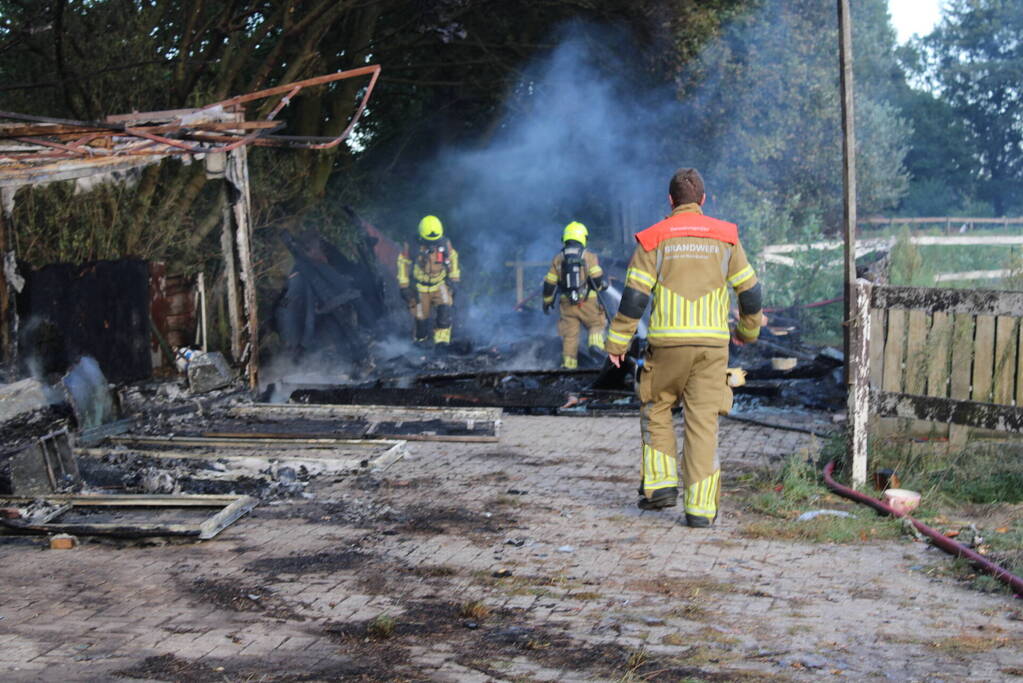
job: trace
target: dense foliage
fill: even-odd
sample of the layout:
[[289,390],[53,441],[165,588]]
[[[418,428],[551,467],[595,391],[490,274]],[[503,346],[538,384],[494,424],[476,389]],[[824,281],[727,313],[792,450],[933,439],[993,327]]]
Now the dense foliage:
[[[331,152],[255,151],[252,157],[257,235],[268,246],[281,228],[313,224],[343,241],[348,218],[342,207],[353,206],[399,237],[416,214],[428,179],[449,150],[487,150],[508,138],[516,120],[543,113],[553,94],[541,89],[544,65],[568,38],[586,43],[586,77],[607,80],[610,99],[659,115],[625,130],[610,130],[597,144],[619,148],[623,139],[650,138],[646,147],[624,150],[658,169],[687,162],[706,170],[718,208],[750,227],[750,244],[812,237],[837,230],[840,197],[837,41],[834,5],[806,0],[541,0],[46,0],[0,0],[0,91],[5,111],[90,120],[114,113],[195,106],[256,89],[371,62],[383,65],[383,77],[353,143]],[[1011,212],[1023,205],[1019,82],[1023,79],[1023,0],[953,0],[938,31],[912,47],[897,48],[884,0],[853,2],[860,212]],[[35,263],[133,255],[170,260],[186,271],[202,267],[216,255],[216,230],[225,199],[222,187],[206,181],[200,165],[169,162],[145,170],[132,185],[77,194],[69,187],[21,191],[17,207],[19,255]],[[310,91],[281,112],[291,134],[329,135],[342,129],[352,112],[363,83],[352,81]],[[562,212],[588,211],[600,224],[616,212],[616,183],[593,177]],[[450,182],[433,196],[442,212],[461,186]],[[534,166],[555,168],[550,159],[536,159]]]

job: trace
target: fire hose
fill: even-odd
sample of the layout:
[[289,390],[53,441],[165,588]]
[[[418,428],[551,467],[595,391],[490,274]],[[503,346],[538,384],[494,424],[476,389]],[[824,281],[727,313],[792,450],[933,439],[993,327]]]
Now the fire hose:
[[833,461],[824,466],[823,477],[826,485],[837,494],[855,501],[868,505],[881,512],[900,518],[904,517],[921,533],[928,537],[937,547],[954,556],[966,558],[978,568],[1011,587],[1016,593],[1018,597],[1023,595],[1023,580],[964,545],[947,537],[926,525],[880,501],[837,483],[831,476],[835,466]]

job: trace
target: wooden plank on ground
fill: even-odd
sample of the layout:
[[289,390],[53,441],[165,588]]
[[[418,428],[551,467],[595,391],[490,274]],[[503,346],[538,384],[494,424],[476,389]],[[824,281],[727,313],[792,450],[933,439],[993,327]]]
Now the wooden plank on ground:
[[885,315],[885,311],[881,309],[871,309],[870,314],[871,325],[869,345],[870,361],[870,385],[872,389],[881,389],[884,365]]
[[19,503],[27,503],[40,498],[50,502],[69,504],[75,507],[95,506],[96,507],[221,507],[229,505],[239,499],[239,495],[199,494],[50,494],[43,496],[32,497],[0,495],[0,501]]
[[990,403],[993,383],[995,328],[995,317],[990,315],[977,315],[976,320],[976,328],[974,340],[974,361],[973,366],[971,399],[976,402]]
[[418,406],[346,405],[272,404],[257,403],[255,404],[241,404],[231,407],[231,414],[237,416],[251,416],[266,417],[279,416],[283,418],[306,417],[321,417],[326,419],[340,417],[359,417],[371,420],[375,418],[384,417],[389,420],[404,420],[408,421],[444,419],[453,420],[498,421],[504,416],[501,408],[453,408]]
[[1017,318],[1005,316],[999,316],[996,321],[993,387],[992,401],[997,404],[1004,405],[1012,405],[1015,387],[1017,360],[1017,338],[1019,322]]
[[903,368],[906,326],[906,311],[900,310],[888,310],[887,315],[887,321],[884,352],[882,386],[885,391],[901,392],[903,388]]
[[309,438],[307,434],[296,438],[291,438],[287,435],[270,437],[262,436],[206,437],[176,436],[148,436],[128,435],[109,438],[110,443],[130,447],[198,447],[228,449],[233,448],[294,449],[308,448],[313,449],[331,449],[351,451],[362,451],[379,449],[384,442],[376,439],[350,439],[330,437]]
[[253,509],[259,502],[255,497],[243,496],[200,524],[198,536],[200,540],[209,540]]

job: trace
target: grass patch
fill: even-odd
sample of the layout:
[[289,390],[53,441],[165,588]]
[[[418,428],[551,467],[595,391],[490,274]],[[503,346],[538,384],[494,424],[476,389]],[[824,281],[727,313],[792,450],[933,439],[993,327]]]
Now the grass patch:
[[385,613],[379,615],[369,622],[366,627],[366,633],[368,637],[379,640],[390,638],[394,634],[396,623],[394,618]]
[[[812,458],[804,453],[797,453],[787,459],[776,477],[759,480],[753,484],[755,493],[750,497],[747,505],[750,510],[768,518],[750,521],[739,533],[746,538],[757,539],[846,544],[897,538],[902,534],[902,524],[896,520],[879,517],[872,511],[837,496],[824,486],[822,476]],[[795,521],[805,511],[821,508],[837,509],[852,513],[854,517],[845,517],[822,515],[806,521]],[[837,440],[833,440],[826,445],[822,455],[823,460],[834,459]]]
[[481,621],[487,618],[493,611],[480,600],[475,600],[462,604],[459,609],[459,616],[463,618],[475,621]]
[[523,504],[521,497],[500,494],[492,498],[488,503],[488,505],[496,507],[502,507],[517,508],[522,506]]
[[823,484],[822,477],[810,455],[803,451],[789,456],[776,476],[764,478],[752,478],[746,483],[754,490],[746,506],[751,510],[771,517],[790,519],[809,508],[820,507],[822,503],[833,504],[842,504],[841,500],[829,491]]
[[993,638],[989,636],[962,635],[952,636],[933,641],[926,642],[927,647],[956,656],[973,655],[990,651],[1005,646],[1009,643],[1009,639],[1004,637],[998,638]]
[[514,574],[504,577],[495,577],[492,570],[478,570],[473,572],[473,576],[476,582],[501,590],[511,595],[533,595],[543,597],[555,595],[558,590],[568,592],[579,589],[582,585],[563,574],[547,575],[520,575]]
[[680,618],[691,621],[705,621],[717,616],[707,609],[699,605],[691,603],[674,608],[668,612],[667,617]]
[[600,593],[591,591],[582,591],[578,592],[572,592],[566,593],[563,597],[563,599],[568,599],[580,601],[587,601],[598,600],[603,597]]
[[456,575],[458,572],[457,568],[443,565],[422,565],[411,568],[410,572],[415,575],[420,577],[429,578],[448,577]]
[[[968,443],[962,451],[951,453],[928,451],[913,445],[881,441],[872,445],[871,469],[890,468],[898,473],[902,487],[922,492],[922,503],[913,516],[968,546],[1017,576],[1023,572],[1023,444],[1006,441],[993,442],[977,441]],[[974,588],[986,592],[1011,592],[1005,585],[987,574],[978,572],[972,565],[961,559],[940,562],[932,572],[967,582]]]
[[674,632],[664,635],[661,639],[661,644],[672,646],[685,646],[689,644],[692,639],[686,635],[680,632]]
[[731,584],[725,583],[708,576],[703,577],[683,578],[673,578],[669,581],[649,579],[631,581],[625,585],[626,589],[648,594],[662,595],[675,600],[694,601],[700,598],[705,598],[708,594],[734,592],[738,589]]
[[803,522],[792,520],[771,519],[750,522],[740,532],[743,537],[754,539],[797,541],[811,543],[854,544],[899,538],[903,533],[903,527],[898,520],[881,518],[869,513],[849,518],[823,516]]
[[911,444],[880,441],[871,444],[871,469],[890,468],[899,474],[902,487],[922,492],[922,514],[928,510],[967,504],[1023,503],[1023,443],[1003,442],[995,443],[977,441],[971,442],[960,452],[944,453],[916,448]]

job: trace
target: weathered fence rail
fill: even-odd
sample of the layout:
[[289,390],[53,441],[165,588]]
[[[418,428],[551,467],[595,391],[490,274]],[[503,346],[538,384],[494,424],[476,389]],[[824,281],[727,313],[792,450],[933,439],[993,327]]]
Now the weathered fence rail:
[[897,217],[884,217],[878,216],[859,219],[857,223],[860,228],[873,229],[890,228],[897,225],[934,226],[943,227],[949,235],[953,230],[969,230],[978,229],[978,226],[989,226],[995,229],[1018,225],[1023,225],[1023,217],[1003,217],[999,218],[983,217]]
[[1023,292],[880,286],[861,280],[856,283],[859,314],[854,322],[851,368],[855,399],[851,404],[853,436],[853,478],[861,483],[866,473],[866,429],[869,415],[906,418],[1023,434],[1023,335],[1020,328],[1023,315]]

